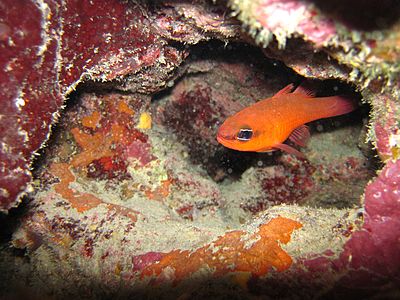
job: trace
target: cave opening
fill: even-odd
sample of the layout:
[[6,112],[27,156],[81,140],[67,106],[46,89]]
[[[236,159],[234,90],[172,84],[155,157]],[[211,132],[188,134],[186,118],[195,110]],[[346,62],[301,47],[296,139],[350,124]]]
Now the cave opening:
[[[188,175],[193,171],[204,186],[191,182],[180,183],[174,195],[167,202],[181,218],[193,220],[193,213],[207,215],[210,207],[218,208],[234,223],[243,223],[254,215],[280,204],[293,204],[317,208],[350,208],[359,206],[365,185],[375,174],[380,165],[372,146],[366,142],[370,107],[361,101],[361,95],[351,86],[337,79],[306,79],[278,60],[267,57],[260,48],[241,42],[225,43],[215,40],[188,47],[189,55],[166,87],[152,94],[134,93],[120,87],[117,81],[103,83],[88,81],[79,85],[75,92],[71,94],[63,117],[55,128],[46,148],[35,164],[34,174],[42,188],[58,181],[47,171],[53,161],[69,163],[76,153],[87,149],[92,157],[79,167],[76,176],[82,176],[90,181],[106,181],[106,189],[119,191],[120,198],[135,194],[135,188],[147,195],[153,195],[155,191],[162,191],[160,176],[168,177],[173,172],[166,167],[165,176],[152,170],[147,172],[146,178],[137,179],[137,175],[125,158],[129,151],[137,155],[142,163],[133,168],[143,167],[155,158],[172,154],[176,159],[174,167],[181,163]],[[347,95],[359,102],[359,108],[349,114],[315,121],[308,124],[312,136],[305,148],[298,149],[307,157],[302,159],[280,151],[264,153],[242,152],[226,148],[216,141],[216,134],[219,127],[227,117],[253,103],[272,96],[283,87],[291,83],[303,86],[315,92],[316,97],[339,95]],[[126,140],[117,138],[109,146],[114,149],[112,155],[106,150],[99,151],[86,146],[84,140],[89,139],[91,143],[108,144],[107,137],[115,126],[114,118],[122,129]],[[138,129],[139,117],[148,111],[152,119],[151,129]],[[136,120],[126,125],[121,125],[121,102]],[[88,124],[84,125],[80,134],[77,130],[77,123],[84,124],[85,120]],[[96,141],[96,135],[105,132],[101,141]],[[204,196],[197,196],[198,190],[205,189]],[[100,112],[99,120],[94,120],[95,112]],[[132,140],[138,140],[141,144],[130,144]],[[175,206],[176,197],[181,204]],[[98,122],[96,128],[90,121]],[[122,149],[127,146],[130,150]]]
[[[96,135],[96,129],[90,125],[85,127],[82,136],[73,132],[77,122],[93,115],[98,110],[104,118],[116,118],[115,114],[107,115],[107,110],[118,110],[114,103],[126,103],[135,114],[148,110],[152,118],[152,130],[137,130],[138,120],[127,126],[128,138],[137,139],[147,145],[134,150],[146,162],[152,160],[153,154],[148,154],[149,149],[164,148],[164,152],[176,152],[175,156],[197,168],[202,180],[211,180],[220,194],[220,199],[198,199],[193,205],[198,211],[217,204],[227,215],[234,214],[241,223],[253,215],[279,204],[294,204],[322,208],[349,208],[358,206],[366,184],[375,174],[380,165],[372,146],[366,142],[370,107],[361,101],[361,95],[351,86],[337,79],[320,80],[304,78],[280,61],[266,57],[264,52],[257,47],[241,42],[224,43],[219,41],[211,41],[188,47],[189,56],[180,67],[179,76],[175,76],[164,88],[150,95],[135,93],[121,89],[116,81],[103,83],[88,81],[79,85],[76,91],[70,95],[64,116],[55,128],[46,148],[36,161],[34,167],[34,174],[43,187],[56,181],[47,171],[52,161],[68,162],[75,153],[80,151],[84,142],[73,142],[74,138],[84,139]],[[314,121],[308,124],[312,136],[306,147],[299,149],[307,156],[304,160],[280,151],[264,153],[242,152],[226,148],[216,141],[216,133],[219,127],[228,116],[259,100],[270,97],[283,87],[291,83],[304,86],[315,93],[317,97],[340,95],[349,95],[359,103],[359,109],[346,115]],[[107,156],[105,151],[101,154],[95,154],[96,150],[90,150],[97,156],[90,160],[81,175],[92,180],[108,180],[107,186],[111,189],[120,189],[121,181],[132,180],[133,175],[128,173],[129,165],[116,155],[106,161],[101,155]],[[149,171],[148,185],[157,181],[158,174]],[[154,143],[154,138],[168,141],[168,146],[161,146],[159,141]],[[185,196],[181,196],[183,204],[175,210],[185,210]],[[107,123],[99,124],[100,131],[113,125]],[[137,182],[133,185],[143,190],[143,183]],[[113,143],[110,147],[119,148],[118,143]],[[186,214],[177,213],[187,219]]]
[[[241,208],[253,214],[264,210],[274,205],[285,203],[327,208],[347,208],[358,206],[365,185],[374,175],[379,166],[379,161],[370,144],[366,142],[370,108],[368,104],[362,103],[360,94],[351,86],[339,80],[333,79],[321,80],[304,78],[278,60],[267,58],[259,48],[245,43],[231,43],[227,45],[217,41],[213,41],[192,47],[190,54],[183,67],[186,72],[170,87],[154,95],[152,104],[153,112],[160,125],[165,127],[175,135],[188,149],[188,154],[192,163],[201,166],[214,181],[218,183],[226,194],[229,204],[233,198]],[[359,108],[350,114],[326,119],[321,119],[308,124],[311,132],[311,138],[307,146],[302,150],[308,159],[303,161],[279,151],[266,153],[242,152],[228,149],[217,143],[215,139],[217,130],[226,117],[259,100],[270,97],[289,83],[305,86],[309,89],[315,91],[317,97],[340,95],[347,95],[359,102]],[[237,186],[242,187],[238,192]],[[249,191],[254,195],[248,196]]]

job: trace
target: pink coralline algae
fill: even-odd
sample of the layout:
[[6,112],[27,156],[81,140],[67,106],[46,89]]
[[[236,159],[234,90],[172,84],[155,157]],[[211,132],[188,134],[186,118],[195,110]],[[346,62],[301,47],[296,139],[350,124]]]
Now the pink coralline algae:
[[[361,291],[367,295],[372,295],[378,291],[385,291],[389,286],[398,284],[400,280],[400,244],[398,240],[398,233],[400,229],[399,213],[400,209],[400,160],[388,162],[377,178],[365,188],[365,213],[363,214],[364,222],[358,230],[352,230],[351,237],[343,247],[343,251],[337,259],[329,249],[324,256],[316,255],[303,261],[299,260],[299,265],[303,264],[310,273],[303,275],[309,278],[310,282],[305,284],[314,288],[318,287],[318,281],[324,278],[332,283],[336,286],[337,291]],[[320,274],[326,274],[323,278]],[[327,272],[331,275],[326,276]]]
[[280,160],[281,165],[272,167],[260,168],[257,173],[261,181],[261,187],[264,195],[259,199],[242,204],[241,207],[253,213],[257,213],[264,210],[268,207],[278,204],[284,203],[289,204],[300,203],[311,193],[315,190],[315,183],[312,175],[315,171],[315,167],[307,162],[295,159],[285,154]]
[[314,43],[319,47],[327,44],[337,33],[336,27],[332,19],[318,14],[313,6],[304,1],[294,0],[287,0],[283,1],[279,0],[262,0],[254,13],[256,20],[260,22],[264,28],[268,29],[277,36],[278,40],[284,36],[290,37],[292,34],[301,35],[307,40],[309,40]]
[[141,255],[139,255],[132,257],[132,271],[135,272],[139,272],[143,270],[148,266],[157,262],[161,260],[163,256],[163,253],[153,252],[148,252],[148,253]]
[[[345,250],[341,257],[341,261],[349,261],[350,269],[359,270],[363,269],[375,277],[383,276],[392,279],[396,281],[400,281],[400,244],[398,238],[398,233],[400,229],[400,221],[399,217],[400,207],[400,160],[388,162],[375,180],[366,187],[365,194],[365,210],[364,223],[362,228],[359,232],[355,232],[349,242],[345,245]],[[350,255],[353,259],[349,260]]]
[[[118,1],[103,3],[99,1],[80,3],[70,1],[46,2],[41,6],[35,2],[24,2],[2,1],[0,19],[5,37],[1,39],[0,44],[2,54],[0,58],[0,68],[5,71],[0,80],[2,97],[0,130],[3,144],[0,154],[2,166],[0,180],[0,209],[6,211],[15,205],[21,193],[25,192],[31,178],[29,169],[32,153],[38,149],[48,134],[56,112],[60,109],[66,95],[77,83],[84,72],[90,72],[95,79],[106,75],[109,79],[137,70],[142,67],[136,63],[137,57],[148,55],[148,51],[155,51],[147,46],[152,43],[156,47],[154,36],[139,29],[147,25],[141,11]],[[121,52],[130,52],[131,62],[119,59],[112,64],[105,63],[113,57],[121,56]],[[29,11],[25,18],[21,18],[21,11]],[[116,39],[120,34],[130,38]],[[158,57],[152,56],[148,63],[152,62]],[[123,22],[114,22],[115,19],[126,20]]]
[[144,166],[156,158],[148,153],[150,153],[150,145],[146,143],[139,141],[133,141],[127,148],[125,152],[125,154],[128,158],[132,157],[133,158],[137,158],[141,164]]
[[[6,72],[0,79],[2,97],[0,130],[3,144],[0,154],[2,166],[0,180],[0,209],[6,211],[17,204],[20,196],[26,191],[31,179],[29,168],[32,161],[32,154],[39,149],[49,134],[50,125],[55,121],[57,114],[66,97],[82,78],[83,74],[91,79],[111,80],[119,76],[137,72],[144,67],[167,57],[171,65],[179,64],[182,55],[179,51],[163,46],[161,40],[150,31],[150,21],[138,5],[114,1],[106,3],[99,1],[80,3],[69,1],[44,2],[42,6],[35,2],[17,2],[4,0],[1,5],[0,20],[2,27],[0,67]],[[146,90],[144,83],[136,84],[133,80],[128,88]],[[19,17],[21,10],[31,12],[24,18]]]

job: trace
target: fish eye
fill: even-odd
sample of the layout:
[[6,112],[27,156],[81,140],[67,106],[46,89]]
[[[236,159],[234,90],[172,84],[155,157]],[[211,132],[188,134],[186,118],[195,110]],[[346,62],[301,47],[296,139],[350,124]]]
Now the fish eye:
[[243,128],[242,130],[241,128],[237,135],[237,140],[242,141],[249,141],[251,138],[253,134],[253,133],[252,129],[248,128]]

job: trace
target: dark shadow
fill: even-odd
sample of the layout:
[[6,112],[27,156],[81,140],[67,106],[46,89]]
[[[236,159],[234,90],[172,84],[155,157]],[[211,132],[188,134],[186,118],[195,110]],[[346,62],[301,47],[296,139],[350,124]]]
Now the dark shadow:
[[[301,272],[278,273],[273,271],[272,276],[263,279],[253,276],[238,285],[233,276],[219,277],[203,277],[199,279],[186,279],[176,285],[151,282],[144,288],[135,288],[124,286],[110,288],[104,283],[93,278],[92,285],[79,284],[72,288],[68,287],[67,278],[64,284],[60,282],[57,287],[59,289],[50,295],[46,293],[47,289],[38,290],[27,286],[17,290],[2,292],[9,297],[0,299],[44,299],[76,299],[77,295],[81,299],[93,300],[130,299],[178,299],[182,300],[187,299],[195,300],[210,299],[232,300],[247,299],[251,300],[258,299],[328,299],[332,300],[351,299],[396,299],[400,291],[394,280],[380,278],[373,276],[362,282],[351,285],[344,282],[327,287],[326,283],[331,281],[336,272],[317,272],[310,277]],[[351,278],[346,277],[350,283]]]
[[20,203],[19,203],[18,207],[10,209],[7,214],[0,213],[0,247],[8,247],[8,244],[11,239],[12,235],[17,228],[20,223],[20,220],[23,215],[27,213],[28,209],[28,204],[30,200],[28,196],[23,196]]
[[314,3],[325,15],[334,19],[335,21],[339,21],[349,28],[359,30],[365,31],[380,30],[389,28],[400,19],[400,1],[396,0],[350,0],[352,1],[344,0],[337,0],[333,1],[327,0],[306,0],[313,3]]

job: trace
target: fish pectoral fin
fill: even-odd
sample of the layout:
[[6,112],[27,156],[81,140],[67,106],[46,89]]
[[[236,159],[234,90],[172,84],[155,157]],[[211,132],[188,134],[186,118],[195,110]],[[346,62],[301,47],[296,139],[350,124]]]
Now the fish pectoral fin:
[[310,137],[310,132],[308,126],[304,125],[301,125],[293,130],[293,131],[289,137],[289,140],[298,145],[302,147],[305,147]]
[[312,98],[315,97],[315,92],[308,89],[300,85],[293,91],[293,94],[300,94],[305,96],[308,97]]
[[275,94],[273,97],[279,96],[291,93],[291,90],[292,92],[294,85],[292,84],[290,84],[286,86]]
[[303,158],[304,159],[306,158],[304,154],[292,147],[286,144],[278,144],[274,146],[274,148],[279,149],[290,154],[292,154],[299,158]]

